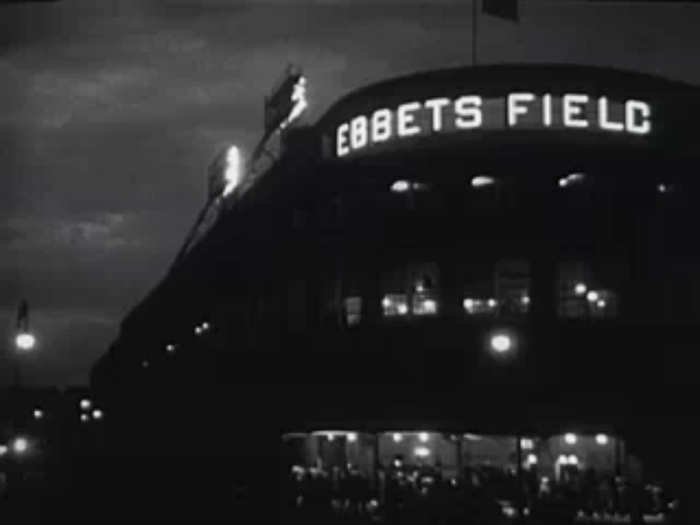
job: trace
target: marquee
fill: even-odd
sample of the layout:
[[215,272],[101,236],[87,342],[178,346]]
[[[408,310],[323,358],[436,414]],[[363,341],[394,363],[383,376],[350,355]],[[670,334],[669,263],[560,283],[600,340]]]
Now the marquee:
[[621,100],[606,96],[594,96],[584,93],[538,94],[527,92],[512,92],[503,97],[486,98],[476,94],[467,94],[455,97],[439,97],[406,102],[394,107],[380,107],[370,113],[358,115],[339,124],[335,131],[335,157],[341,157],[382,144],[399,141],[407,138],[446,133],[467,132],[477,130],[526,130],[541,129],[564,130],[591,130],[617,134],[646,135],[651,133],[653,128],[653,113],[651,104],[646,101],[634,99]]

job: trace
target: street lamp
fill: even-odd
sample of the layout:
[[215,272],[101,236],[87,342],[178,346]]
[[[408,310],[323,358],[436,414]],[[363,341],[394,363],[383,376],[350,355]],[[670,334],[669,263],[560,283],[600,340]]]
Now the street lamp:
[[489,342],[490,349],[494,352],[498,354],[505,354],[510,352],[513,348],[515,344],[515,341],[513,337],[507,333],[499,331],[491,334]]
[[12,449],[15,454],[21,455],[27,452],[29,448],[29,444],[28,440],[24,437],[18,437],[13,440],[12,445]]

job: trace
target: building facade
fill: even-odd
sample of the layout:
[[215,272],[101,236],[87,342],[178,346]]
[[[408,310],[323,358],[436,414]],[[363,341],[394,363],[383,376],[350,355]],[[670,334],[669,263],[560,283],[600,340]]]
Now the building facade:
[[[695,129],[700,115],[700,99],[696,87],[641,74],[593,67],[504,65],[436,71],[387,81],[358,90],[339,100],[313,125],[285,131],[281,156],[244,192],[234,192],[219,220],[190,252],[123,321],[119,337],[93,369],[92,387],[109,411],[114,439],[123,450],[262,458],[285,435],[306,436],[303,447],[313,447],[309,436],[335,431],[387,439],[398,431],[431,431],[436,436],[495,435],[551,439],[569,432],[623,436],[628,450],[647,459],[652,471],[683,484],[687,481],[679,450],[666,435],[668,428],[683,429],[696,375],[692,366],[700,309],[699,253],[694,238],[699,153]],[[456,473],[461,460],[449,460]]]

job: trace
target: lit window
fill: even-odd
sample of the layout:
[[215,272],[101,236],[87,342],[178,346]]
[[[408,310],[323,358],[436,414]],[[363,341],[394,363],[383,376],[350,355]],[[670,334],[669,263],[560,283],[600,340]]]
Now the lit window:
[[430,449],[426,447],[416,447],[414,450],[414,454],[416,457],[423,458],[430,456]]
[[390,317],[395,316],[405,316],[408,312],[407,294],[386,294],[382,301],[383,312],[384,316]]
[[521,448],[524,450],[532,450],[534,447],[534,443],[532,439],[530,438],[522,438],[521,441]]
[[384,295],[382,302],[383,314],[388,317],[409,315],[422,316],[436,315],[439,311],[439,303],[437,291],[437,280],[438,274],[437,265],[430,263],[424,264],[411,264],[386,274],[383,284],[384,289],[391,292]]
[[486,264],[473,264],[465,270],[465,295],[463,301],[464,310],[469,315],[511,316],[529,313],[531,303],[530,290],[530,276],[529,263],[524,260],[501,260],[496,265]]
[[[560,317],[571,318],[608,318],[617,316],[618,298],[616,292],[600,285],[600,281],[596,279],[588,264],[571,262],[561,265],[559,273],[559,294],[558,311]],[[610,276],[611,269],[607,267],[600,269]],[[607,278],[612,281],[619,271]]]
[[413,313],[416,315],[432,315],[437,314],[438,308],[437,302],[432,296],[432,294],[415,294],[413,300]]
[[344,311],[345,323],[349,326],[353,326],[359,324],[361,320],[362,310],[362,297],[346,297],[343,303],[344,307]]
[[466,312],[471,315],[494,315],[497,311],[498,304],[496,300],[492,298],[487,299],[485,298],[466,297],[463,302],[463,306]]
[[494,291],[496,296],[496,300],[500,307],[499,313],[505,315],[513,315],[528,314],[530,307],[530,270],[529,263],[524,260],[502,260],[497,263],[494,275]]

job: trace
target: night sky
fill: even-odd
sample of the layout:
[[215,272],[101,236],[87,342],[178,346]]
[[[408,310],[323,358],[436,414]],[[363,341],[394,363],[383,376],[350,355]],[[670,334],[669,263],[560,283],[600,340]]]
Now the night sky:
[[[165,273],[206,195],[206,168],[214,155],[231,141],[250,151],[262,129],[262,99],[290,61],[302,65],[309,81],[310,109],[304,119],[314,122],[333,100],[354,88],[395,75],[471,63],[471,8],[469,3],[440,0],[415,2],[383,1],[364,4],[352,0],[247,2],[216,0],[124,1],[64,0],[56,4],[0,5],[0,324],[9,350],[17,305],[22,297],[30,301],[32,326],[41,340],[37,353],[24,357],[23,376],[29,384],[80,384],[87,381],[89,368],[116,335],[120,320]],[[480,17],[480,63],[517,62],[559,62],[618,67],[652,73],[700,84],[700,4],[646,4],[521,0],[521,24],[485,17]],[[0,386],[8,382],[6,355],[0,362]]]

